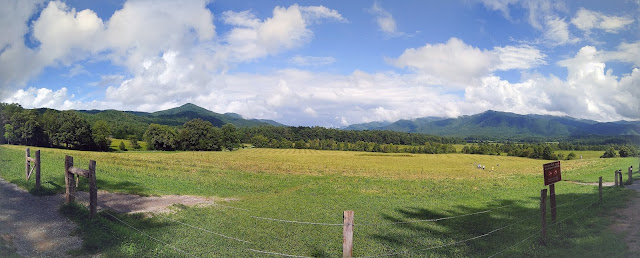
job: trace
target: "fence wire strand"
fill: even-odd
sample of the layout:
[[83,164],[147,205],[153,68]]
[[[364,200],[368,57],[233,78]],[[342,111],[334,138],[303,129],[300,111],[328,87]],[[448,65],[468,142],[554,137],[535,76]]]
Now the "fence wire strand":
[[108,212],[104,211],[105,214],[115,219],[121,223],[136,231],[145,236],[146,236],[151,239],[164,245],[169,247],[178,252],[192,257],[199,257],[194,255],[180,249],[170,244],[156,238],[146,233],[139,229],[138,229],[131,225],[121,220]]
[[253,249],[246,249],[246,250],[258,253],[267,254],[275,255],[279,256],[288,257],[305,258],[314,258],[312,257],[303,256],[293,255],[285,254],[281,253],[273,252],[264,251]]
[[466,239],[455,242],[437,246],[421,249],[412,250],[408,250],[400,252],[379,255],[373,256],[365,256],[360,258],[367,258],[382,257],[393,256],[397,255],[404,254],[411,251],[426,251],[440,248],[450,246],[456,245],[474,240],[489,236],[494,233],[510,227],[524,222],[533,219],[538,216],[531,216],[528,218],[523,219],[515,222],[490,231],[486,233],[479,235]]
[[342,226],[345,224],[341,223],[337,224],[336,222],[335,224],[329,223],[307,222],[299,221],[285,220],[281,219],[269,218],[263,217],[251,216],[251,218],[263,220],[275,221],[280,222],[286,223],[301,224],[313,225],[332,226]]
[[180,224],[196,229],[212,234],[225,238],[233,240],[240,242],[247,243],[251,243],[251,242],[228,236],[218,233],[199,227],[195,226],[185,223],[179,221],[168,217],[165,217],[165,218]]
[[384,225],[407,224],[413,223],[428,222],[434,222],[452,219],[464,217],[481,214],[490,212],[496,210],[512,206],[516,205],[514,204],[516,203],[508,205],[498,207],[491,209],[486,210],[472,213],[453,216],[434,219],[415,220],[409,221],[401,221],[385,223],[357,223],[353,225],[355,226],[379,226]]
[[[598,200],[594,202],[593,202],[576,212],[550,225],[549,227],[555,226],[560,223],[574,216],[592,206],[596,203],[601,202]],[[513,248],[514,247],[521,244],[527,240],[538,235],[534,234],[530,236],[523,239],[508,247],[501,250],[501,251],[490,256],[488,257],[491,258],[501,254],[506,251]],[[577,198],[566,204],[562,205],[563,206],[569,204],[575,204],[576,201],[592,196],[586,196],[579,198]],[[556,206],[559,207],[561,206]]]

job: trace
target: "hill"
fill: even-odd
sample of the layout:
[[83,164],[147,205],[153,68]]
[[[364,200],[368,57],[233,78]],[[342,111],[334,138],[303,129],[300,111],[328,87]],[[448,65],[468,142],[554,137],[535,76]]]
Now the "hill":
[[558,139],[594,135],[603,136],[640,135],[640,122],[619,121],[615,122],[601,122],[564,117],[545,115],[523,115],[489,110],[475,115],[467,116],[461,116],[457,118],[436,118],[432,117],[409,120],[401,120],[391,123],[372,123],[351,125],[343,129],[350,130],[389,130],[402,132],[421,133],[443,136],[490,139],[515,139],[519,140],[533,138]]
[[153,123],[172,126],[180,126],[190,120],[197,118],[211,122],[214,126],[221,127],[222,125],[230,123],[238,127],[252,127],[269,125],[280,126],[284,126],[277,122],[270,120],[246,119],[237,114],[231,113],[219,114],[193,104],[188,103],[179,107],[151,113],[146,112],[130,111],[106,110],[78,110],[91,124],[98,120],[103,120],[113,125],[113,133],[115,138],[123,138],[130,134],[137,135],[141,137],[149,124]]

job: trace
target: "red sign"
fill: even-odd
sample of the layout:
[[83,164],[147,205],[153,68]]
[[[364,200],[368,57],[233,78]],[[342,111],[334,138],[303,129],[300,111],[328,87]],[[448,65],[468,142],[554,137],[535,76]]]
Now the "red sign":
[[560,161],[555,161],[557,162],[548,163],[543,165],[544,175],[544,182],[545,186],[548,185],[561,181],[561,168]]

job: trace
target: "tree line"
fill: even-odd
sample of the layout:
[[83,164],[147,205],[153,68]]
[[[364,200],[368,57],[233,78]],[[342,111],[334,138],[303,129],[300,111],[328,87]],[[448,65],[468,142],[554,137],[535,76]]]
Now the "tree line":
[[631,157],[640,155],[636,146],[628,144],[620,145],[613,144],[605,145],[589,145],[565,143],[507,143],[501,144],[479,143],[481,144],[470,146],[464,146],[460,153],[470,154],[499,155],[504,152],[509,156],[525,157],[534,159],[557,160],[568,159],[566,160],[576,159],[577,155],[571,151],[566,157],[561,153],[555,153],[559,150],[568,150],[583,151],[587,150],[596,151],[605,151],[601,158],[622,157]]
[[[124,138],[132,142],[132,147],[139,149],[138,140],[145,140],[150,150],[218,151],[236,149],[243,143],[249,143],[258,148],[286,148],[396,153],[424,153],[428,154],[455,153],[454,144],[466,144],[465,140],[461,138],[389,131],[353,131],[319,127],[302,127],[266,126],[237,128],[232,124],[216,127],[210,122],[199,119],[190,120],[179,126],[170,126],[151,123],[147,125],[144,133],[139,133],[124,135],[120,128],[103,120],[89,120],[86,115],[75,111],[59,111],[51,109],[23,109],[20,105],[0,103],[0,143],[66,148],[84,150],[110,151],[111,137],[117,134],[120,139]],[[623,141],[605,145],[591,145],[584,140],[575,142],[545,143],[482,143],[464,146],[461,152],[469,154],[499,155],[503,153],[512,156],[554,160],[575,158],[575,154],[565,157],[561,154],[556,154],[556,150],[589,150],[606,151],[603,157],[610,157],[612,152],[622,157],[639,155],[639,150],[634,146]]]

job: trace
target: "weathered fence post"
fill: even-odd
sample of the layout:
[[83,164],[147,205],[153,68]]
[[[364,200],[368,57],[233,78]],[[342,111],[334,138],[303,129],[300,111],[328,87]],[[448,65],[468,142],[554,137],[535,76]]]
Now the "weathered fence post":
[[622,174],[621,168],[619,171],[618,169],[619,180],[621,188],[622,187],[624,187],[623,179]]
[[[25,176],[27,181],[29,180],[32,174],[33,170],[35,170],[36,174],[35,185],[35,189],[36,191],[40,190],[41,185],[40,178],[40,150],[35,151],[35,157],[31,158],[30,152],[30,148],[26,148],[25,163]],[[33,167],[31,167],[32,162],[33,163]]]
[[541,220],[541,235],[540,242],[542,245],[546,245],[546,235],[547,231],[546,218],[546,203],[547,189],[542,189],[541,192],[540,200]]
[[95,217],[97,210],[97,195],[96,174],[96,163],[94,160],[90,160],[89,167],[89,172],[88,179],[89,183],[90,201],[90,213],[91,217]]
[[353,255],[353,229],[354,223],[353,225],[354,217],[354,211],[344,211],[343,218],[343,257],[352,257]]
[[602,201],[602,176],[600,176],[599,179],[599,200]]
[[30,148],[26,148],[25,171],[25,180],[29,180],[30,161]]
[[35,187],[36,191],[39,191],[41,187],[41,165],[40,150],[37,150],[35,153],[35,160],[36,158],[35,165],[35,170],[36,174],[35,181]]
[[66,204],[69,204],[74,201],[74,196],[71,194],[75,193],[75,186],[73,183],[74,178],[74,174],[70,173],[70,168],[73,167],[73,157],[69,156],[65,156],[65,181],[66,189],[65,193],[66,199]]
[[632,171],[633,171],[631,166],[630,168],[629,166],[628,173],[628,180],[631,185],[633,182]]
[[618,186],[619,182],[618,184],[618,171],[617,170],[614,172],[615,176],[615,186]]

